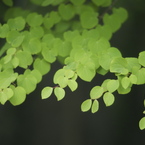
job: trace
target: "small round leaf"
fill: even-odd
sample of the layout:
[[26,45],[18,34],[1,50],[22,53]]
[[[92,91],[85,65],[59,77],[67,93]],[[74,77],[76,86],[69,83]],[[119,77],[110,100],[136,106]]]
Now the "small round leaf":
[[145,129],[145,117],[143,117],[139,122],[139,127],[141,130]]
[[106,92],[103,97],[104,102],[106,106],[110,106],[114,103],[115,99],[114,95],[112,93],[108,92]]
[[68,80],[68,85],[71,90],[71,91],[75,91],[77,89],[78,85],[78,83],[74,80]]
[[84,101],[81,105],[81,111],[84,112],[88,111],[91,107],[92,103],[92,100],[90,99],[88,99]]
[[99,104],[98,100],[94,100],[93,104],[92,105],[91,112],[94,113],[98,111],[99,109]]
[[124,77],[121,81],[122,86],[125,90],[126,89],[129,87],[130,83],[130,79],[128,77]]
[[119,86],[119,81],[117,80],[109,80],[107,84],[107,90],[112,93],[113,92],[117,90]]
[[24,88],[19,86],[18,87],[14,88],[16,87],[12,87],[12,88],[14,92],[14,96],[13,94],[12,98],[9,99],[11,100],[9,100],[11,104],[15,106],[18,105],[22,104],[25,100],[26,98],[26,92]]
[[43,89],[41,93],[41,95],[42,99],[46,99],[50,97],[53,91],[53,88],[51,87],[47,87],[43,88]]
[[104,91],[103,88],[104,87],[96,86],[95,87],[94,86],[90,92],[90,95],[91,99],[97,99],[101,97]]
[[56,96],[58,101],[62,100],[64,98],[65,94],[65,92],[63,88],[57,87],[54,89],[54,93]]

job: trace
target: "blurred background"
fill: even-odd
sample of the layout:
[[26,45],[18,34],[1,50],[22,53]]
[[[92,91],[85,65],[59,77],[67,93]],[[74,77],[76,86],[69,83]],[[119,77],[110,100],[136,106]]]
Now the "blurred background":
[[[15,107],[8,103],[4,105],[0,105],[0,139],[1,145],[145,145],[145,130],[141,131],[138,125],[139,120],[143,117],[143,113],[144,109],[143,105],[143,101],[145,97],[145,85],[139,86],[133,86],[131,93],[124,95],[115,94],[116,99],[114,104],[109,107],[105,107],[104,103],[100,99],[100,109],[97,113],[93,114],[89,112],[85,113],[81,112],[80,107],[81,103],[86,99],[89,98],[89,92],[92,87],[96,85],[100,85],[105,78],[112,78],[111,74],[104,76],[97,75],[91,84],[80,80],[79,81],[79,89],[73,93],[69,90],[66,91],[66,98],[57,103],[55,96],[51,96],[49,99],[41,100],[40,92],[43,87],[52,84],[52,78],[57,68],[58,69],[62,67],[58,62],[52,65],[52,69],[50,73],[44,77],[42,82],[38,85],[37,90],[29,95],[23,104]],[[111,45],[118,48],[122,53],[124,57],[138,57],[138,53],[145,50],[145,0],[118,0],[116,6],[125,7],[129,14],[128,20],[123,24],[121,29],[114,34],[111,40]],[[15,5],[24,6],[27,1],[21,0],[15,0]],[[0,2],[0,12],[2,17],[4,10],[8,7],[4,7]]]

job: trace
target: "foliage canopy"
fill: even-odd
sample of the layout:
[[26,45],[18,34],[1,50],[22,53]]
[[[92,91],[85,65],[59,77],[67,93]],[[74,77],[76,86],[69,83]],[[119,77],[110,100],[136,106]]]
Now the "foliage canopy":
[[[138,85],[145,84],[145,51],[139,53],[138,58],[130,57],[124,58],[119,50],[111,45],[109,41],[114,33],[117,31],[128,17],[127,11],[123,8],[115,8],[113,0],[93,0],[89,1],[83,0],[31,0],[31,3],[40,7],[45,7],[52,8],[44,14],[16,7],[13,6],[13,0],[3,0],[3,4],[4,4],[10,7],[6,12],[3,18],[3,21],[0,25],[0,38],[5,42],[0,51],[0,103],[4,105],[8,100],[13,105],[18,105],[24,102],[27,94],[29,94],[35,90],[38,83],[41,82],[43,75],[47,74],[51,69],[51,65],[57,60],[62,63],[62,68],[56,71],[54,75],[53,80],[55,87],[49,86],[49,85],[44,88],[41,93],[42,99],[46,99],[50,97],[53,91],[58,101],[61,100],[65,97],[65,88],[69,87],[72,92],[78,88],[78,84],[77,79],[78,77],[84,81],[91,82],[97,73],[103,75],[107,74],[109,72],[113,73],[116,77],[116,79],[105,79],[101,86],[94,86],[90,91],[90,98],[84,101],[81,106],[81,110],[84,112],[91,110],[92,114],[99,110],[99,99],[102,97],[106,106],[111,106],[115,101],[115,97],[113,93],[116,91],[120,94],[126,94],[130,92],[133,85]],[[145,129],[145,116],[140,120],[139,125],[140,129]],[[20,74],[17,70],[20,68],[23,69],[23,73]],[[101,11],[105,10],[103,14]]]

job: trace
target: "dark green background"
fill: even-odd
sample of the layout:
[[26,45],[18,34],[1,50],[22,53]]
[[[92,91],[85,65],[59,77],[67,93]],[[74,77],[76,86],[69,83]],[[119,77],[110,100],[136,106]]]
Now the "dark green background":
[[[95,85],[100,85],[105,78],[112,78],[111,74],[104,76],[97,75],[92,83],[85,83],[79,79],[79,89],[73,93],[68,89],[65,99],[57,103],[55,96],[51,96],[49,99],[41,100],[40,93],[42,88],[52,84],[52,78],[55,71],[62,67],[57,63],[53,64],[51,72],[43,78],[43,82],[39,84],[36,91],[28,96],[26,101],[22,105],[14,107],[10,103],[6,103],[4,106],[0,105],[0,144],[3,145],[145,145],[145,130],[141,131],[138,126],[139,120],[143,117],[142,113],[144,109],[143,104],[145,93],[145,85],[133,87],[131,93],[124,95],[115,94],[116,99],[115,104],[110,107],[105,107],[102,100],[100,100],[100,111],[92,115],[90,112],[82,113],[80,109],[80,105],[85,99],[89,98],[89,90]],[[128,20],[124,23],[122,27],[118,32],[114,34],[111,40],[111,45],[118,48],[122,53],[124,57],[137,57],[139,52],[145,50],[145,0],[118,0],[115,6],[123,6],[128,10],[129,16]],[[15,5],[25,6],[26,1],[15,1]],[[5,7],[0,3],[1,18],[6,7]],[[38,8],[32,7],[28,7],[34,10]]]

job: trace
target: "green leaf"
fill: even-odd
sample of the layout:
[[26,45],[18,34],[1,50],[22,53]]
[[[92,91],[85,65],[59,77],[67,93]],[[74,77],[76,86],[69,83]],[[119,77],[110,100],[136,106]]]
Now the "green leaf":
[[5,56],[4,57],[4,64],[5,64],[11,61],[12,57],[11,55],[7,55]]
[[109,7],[111,5],[112,1],[113,0],[105,0],[105,1],[102,5],[102,7]]
[[54,93],[56,96],[58,101],[62,100],[65,96],[65,92],[63,88],[57,87],[55,88],[54,89]]
[[77,80],[78,76],[76,73],[75,73],[73,77],[70,79],[74,80]]
[[19,59],[17,57],[13,57],[11,63],[12,61],[12,64],[14,68],[18,67],[19,63]]
[[141,65],[145,67],[145,51],[141,52],[139,54],[138,60]]
[[102,6],[105,2],[107,0],[92,0],[93,3],[98,6]]
[[111,60],[110,56],[106,53],[105,53],[100,57],[99,58],[99,64],[106,70],[108,70],[110,66]]
[[70,0],[73,4],[77,6],[81,5],[86,1],[84,0]]
[[82,15],[80,14],[87,11],[91,11],[94,12],[93,6],[92,8],[90,5],[82,5],[77,7],[76,8],[76,12],[78,15]]
[[31,38],[30,40],[26,41],[22,44],[23,50],[26,51],[30,52],[32,54],[38,54],[41,50],[41,43],[39,39],[37,38]]
[[72,48],[71,43],[66,41],[64,42],[59,39],[55,39],[57,40],[54,42],[54,49],[58,49],[58,55],[62,57],[66,57],[66,56],[70,55],[70,52]]
[[94,113],[98,111],[99,109],[99,104],[98,100],[94,100],[92,104],[91,112]]
[[45,45],[50,49],[52,49],[56,38],[53,38],[55,37],[51,34],[45,34],[42,39],[43,43],[44,41],[43,45],[45,46]]
[[55,25],[56,24],[59,22],[60,22],[61,19],[59,14],[57,13],[59,12],[53,11],[50,12],[50,17]]
[[96,70],[98,74],[105,75],[108,73],[108,70],[103,69],[105,68],[100,67]]
[[4,105],[8,99],[6,94],[4,93],[2,92],[4,91],[0,92],[0,103]]
[[100,35],[100,36],[104,37],[108,40],[110,40],[111,36],[112,38],[112,33],[111,28],[107,25],[98,25],[96,29],[99,31]]
[[13,0],[2,0],[5,5],[12,7],[13,5]]
[[5,57],[3,57],[0,62],[0,71],[6,70],[9,69],[13,69],[13,67],[11,61],[10,61],[6,63],[5,62]]
[[102,87],[103,87],[104,92],[108,91],[107,86],[107,85],[110,80],[111,79],[107,79],[105,80],[104,80],[101,86]]
[[26,18],[26,17],[30,12],[31,11],[27,9],[27,11],[25,8],[25,10],[21,7],[14,7],[16,6],[13,7],[9,9],[8,8],[6,14],[5,12],[4,20],[7,21],[12,18],[16,18],[16,17],[20,16],[24,18]]
[[13,72],[11,69],[6,69],[8,70],[5,70],[1,72],[0,73],[0,89],[3,89],[8,87],[11,83],[15,81],[18,75],[18,74]]
[[29,94],[35,90],[36,88],[37,81],[35,77],[31,74],[27,73],[29,74],[23,75],[19,75],[17,79],[17,83],[19,87],[20,86],[24,88],[27,94]]
[[25,100],[26,98],[26,92],[24,88],[19,86],[18,87],[14,88],[16,87],[12,87],[13,92],[14,92],[13,96],[9,99],[10,103],[15,106],[18,105],[22,104]]
[[117,80],[109,80],[107,83],[107,90],[111,93],[117,90],[119,86],[119,81]]
[[130,81],[132,84],[136,84],[137,82],[137,77],[135,75],[131,74],[129,77]]
[[72,24],[67,22],[68,21],[60,21],[59,23],[55,25],[55,34],[58,34],[58,37],[61,37],[62,36],[62,32],[63,33],[69,29],[70,28],[70,24]]
[[46,99],[50,97],[53,91],[53,88],[51,87],[47,87],[43,88],[43,90],[41,91],[41,95],[42,99]]
[[110,44],[108,40],[103,37],[102,37],[98,40],[93,39],[89,41],[88,46],[88,47],[92,53],[99,55],[97,56],[103,55],[101,54],[106,52],[109,47],[110,49]]
[[90,29],[95,27],[96,25],[97,27],[98,21],[97,15],[98,17],[98,15],[99,14],[91,11],[87,11],[82,13],[81,12],[80,18],[81,24],[83,28]]
[[93,39],[98,40],[100,38],[100,34],[97,28],[94,29],[88,30],[84,29],[82,33],[82,35],[85,39],[85,42],[87,39],[87,42],[90,42],[88,41]]
[[97,99],[101,97],[104,91],[103,88],[104,87],[96,86],[92,88],[90,92],[90,95],[91,99]]
[[137,58],[127,57],[128,58],[124,58],[127,60],[128,68],[129,71],[132,72],[133,68],[136,67],[140,69],[141,67],[141,65],[139,63]]
[[57,80],[58,81],[58,85],[62,88],[65,88],[68,84],[68,78],[64,76],[59,76]]
[[79,77],[83,80],[89,82],[93,79],[96,73],[95,68],[96,67],[92,68],[91,66],[87,65],[85,65],[79,64],[76,71]]
[[42,15],[35,13],[31,13],[27,16],[26,21],[31,27],[39,26],[43,23],[43,19]]
[[98,55],[92,54],[90,58],[92,61],[93,63],[94,61],[95,69],[98,69],[100,66],[99,62],[99,58]]
[[38,70],[34,69],[31,71],[31,73],[36,79],[38,84],[42,79],[42,75]]
[[42,46],[42,54],[44,58],[47,62],[53,63],[56,59],[56,55],[53,50],[48,47],[47,47],[45,43],[43,43]]
[[112,14],[110,15],[106,13],[103,18],[103,21],[105,25],[109,25],[113,33],[117,31],[121,26],[121,22],[119,16],[116,14]]
[[50,13],[45,15],[44,20],[43,22],[45,27],[46,27],[46,29],[50,30],[53,26],[59,22],[60,22],[61,18],[59,14],[57,13],[59,12],[51,11]]
[[72,42],[72,39],[75,39],[73,38],[80,35],[78,30],[73,30],[75,31],[67,31],[63,33],[64,38],[67,42],[68,41]]
[[54,22],[53,19],[49,17],[45,17],[43,22],[45,27],[47,27],[45,28],[49,30],[54,26]]
[[44,0],[41,5],[42,6],[47,6],[53,3],[54,0]]
[[59,79],[58,81],[59,77],[63,77],[62,76],[64,77],[65,71],[64,69],[59,69],[59,71],[58,69],[54,75],[53,80],[53,81],[56,85],[57,84],[59,83]]
[[115,99],[114,95],[112,93],[108,92],[107,92],[103,95],[103,99],[106,106],[110,106],[114,103]]
[[120,57],[116,57],[118,58],[114,58],[111,62],[110,67],[110,72],[117,73],[125,75],[128,73],[127,62],[124,58]]
[[28,66],[32,64],[33,60],[33,59],[30,53],[26,51],[22,51],[21,50],[17,51],[17,52],[15,56],[17,59],[18,57],[19,62],[19,66],[23,68],[27,68]]
[[75,74],[75,72],[70,69],[66,69],[64,73],[65,77],[70,78],[72,78]]
[[6,53],[8,54],[6,55],[14,55],[16,51],[16,48],[9,48]]
[[141,68],[141,69],[133,73],[137,78],[137,84],[136,82],[137,85],[144,84],[145,82],[145,68]]
[[128,77],[124,77],[121,81],[122,86],[125,90],[126,89],[129,87],[130,83],[130,79]]
[[19,47],[22,43],[24,39],[24,35],[23,35],[17,31],[13,30],[9,32],[7,38],[6,37],[7,42],[11,44],[12,47]]
[[67,81],[69,88],[72,90],[70,91],[75,91],[78,87],[78,83],[74,80],[68,80],[68,83]]
[[10,88],[5,88],[4,90],[3,88],[3,93],[5,93],[6,94],[8,99],[12,97],[13,93],[13,90]]
[[138,71],[142,68],[140,67],[134,66],[132,69],[132,74],[134,74],[134,75],[138,73]]
[[58,11],[62,18],[62,19],[67,20],[69,20],[73,18],[75,14],[74,7],[70,4],[64,5],[66,4],[60,4],[58,8]]
[[99,56],[99,62],[102,67],[106,70],[109,70],[110,66],[110,64],[113,58],[120,57],[121,57],[121,53],[120,52],[117,48],[112,47],[108,49],[107,49],[106,53],[101,53],[103,54]]
[[0,38],[4,38],[7,37],[9,30],[9,25],[8,24],[5,24],[1,26],[0,24]]
[[50,70],[50,64],[43,59],[38,58],[34,61],[33,65],[34,69],[38,70],[42,75],[43,75],[47,74]]
[[71,57],[67,57],[64,62],[64,63],[68,69],[70,69],[74,71],[76,70],[78,63],[74,61],[75,60]]
[[90,110],[92,104],[92,100],[90,99],[88,99],[84,101],[81,105],[81,110],[82,112],[86,112],[86,111]]
[[25,21],[23,17],[17,17],[13,19],[9,19],[7,23],[8,23],[9,27],[11,30],[15,30],[20,31],[24,29],[25,25]]
[[117,14],[121,23],[122,23],[127,19],[128,15],[127,11],[125,11],[127,10],[121,7],[119,8],[113,8],[113,13]]
[[139,122],[139,127],[141,130],[145,129],[145,117],[143,117]]
[[33,38],[38,38],[39,39],[44,36],[44,31],[42,27],[41,26],[37,26],[35,27],[31,27],[30,29],[30,33]]
[[8,99],[9,100],[13,95],[13,90],[10,88],[6,88],[0,91],[0,100],[1,104],[3,104],[4,105]]
[[[82,43],[78,44],[78,48],[77,45],[73,47],[75,48],[73,49],[72,50],[70,56],[75,58],[73,59],[78,62],[79,61],[83,64],[85,64],[87,61],[91,61],[89,59],[91,54],[87,51],[85,51],[84,48],[83,50],[81,45],[83,45],[83,41]],[[78,49],[79,47],[81,49]],[[75,49],[76,47],[77,49]]]
[[117,91],[118,91],[119,94],[128,94],[131,90],[131,88],[129,87],[125,89],[121,86],[123,85],[120,85]]

